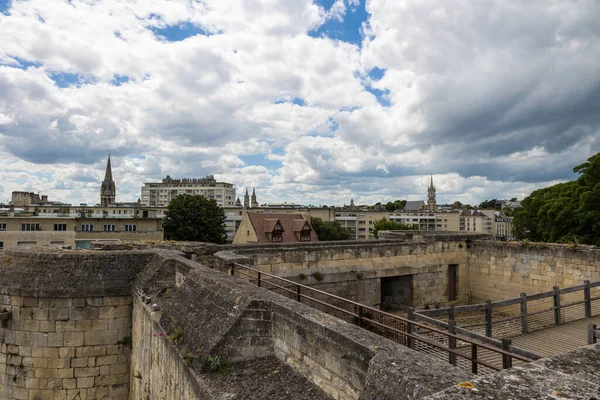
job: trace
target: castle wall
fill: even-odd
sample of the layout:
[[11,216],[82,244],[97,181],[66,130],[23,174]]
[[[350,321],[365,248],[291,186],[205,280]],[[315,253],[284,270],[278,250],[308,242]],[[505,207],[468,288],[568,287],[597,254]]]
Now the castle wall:
[[12,251],[0,255],[0,309],[10,312],[9,318],[3,321],[0,330],[0,398],[5,399],[117,399],[124,400],[129,398],[129,372],[131,345],[131,307],[130,283],[152,255],[134,252],[115,252],[103,254],[54,252],[41,253]]
[[[577,248],[569,248],[565,246],[540,243],[530,243],[524,244],[517,242],[473,242],[469,252],[469,260],[468,279],[473,302],[481,302],[488,299],[495,301],[518,297],[521,292],[533,294],[550,291],[556,286],[563,288],[583,284],[586,279],[595,282],[600,281],[600,251],[585,247]],[[582,299],[582,293],[573,293],[573,301]]]
[[0,297],[0,307],[11,312],[13,317],[7,322],[7,327],[0,330],[1,339],[0,358],[6,361],[0,375],[0,399],[72,399],[78,396],[83,399],[127,399],[129,392],[129,369],[131,342],[131,296],[119,296],[78,298],[64,297],[45,297],[41,298],[5,295]]
[[448,303],[448,264],[458,264],[457,302],[467,302],[469,297],[467,245],[463,238],[450,241],[404,242],[392,241],[353,243],[329,243],[312,246],[308,245],[294,246],[265,246],[254,249],[241,246],[232,248],[235,253],[251,258],[254,267],[262,271],[293,280],[299,283],[367,305],[378,305],[381,301],[381,278],[409,275],[413,275],[413,306],[421,306]]

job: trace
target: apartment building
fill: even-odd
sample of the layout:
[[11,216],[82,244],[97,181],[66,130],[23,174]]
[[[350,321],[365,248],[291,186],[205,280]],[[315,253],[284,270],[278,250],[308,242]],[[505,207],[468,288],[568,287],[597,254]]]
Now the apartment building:
[[217,182],[212,175],[202,178],[192,178],[174,179],[167,175],[161,182],[155,182],[145,183],[141,190],[141,205],[148,207],[167,207],[172,199],[182,194],[197,195],[201,195],[208,199],[215,200],[220,207],[234,207],[236,200],[236,190],[232,183],[221,182]]
[[92,242],[163,240],[162,220],[154,215],[140,217],[132,215],[113,217],[105,214],[79,215],[52,215],[21,211],[21,212],[5,211],[0,211],[0,250],[24,247],[45,246],[53,246],[60,247],[67,246],[84,249],[88,248]]
[[464,210],[460,215],[460,232],[475,232],[486,233],[493,234],[493,224],[494,218],[479,210],[469,209],[471,210]]

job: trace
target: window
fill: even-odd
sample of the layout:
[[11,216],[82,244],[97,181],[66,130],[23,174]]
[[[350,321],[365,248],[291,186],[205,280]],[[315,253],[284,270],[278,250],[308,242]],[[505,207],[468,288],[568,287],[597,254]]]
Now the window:
[[40,230],[40,226],[39,223],[21,223],[21,231],[38,231]]
[[301,231],[300,232],[300,241],[311,241],[311,230],[309,226],[308,228],[308,224],[305,224]]
[[67,224],[54,224],[54,231],[66,231],[67,229]]
[[271,237],[271,241],[274,242],[283,242],[283,233],[284,231],[282,226],[280,222],[277,222],[275,226],[272,231]]
[[6,225],[6,223],[0,223],[0,231],[5,231],[7,230]]
[[125,224],[125,231],[129,232],[133,232],[137,231],[137,229],[136,224]]
[[29,246],[37,244],[37,241],[18,241],[17,244],[17,246]]
[[104,224],[103,227],[103,231],[106,232],[115,232],[115,225],[113,224]]
[[82,224],[81,227],[81,231],[84,232],[93,232],[94,230],[94,225],[92,224]]
[[365,228],[359,228],[359,232],[365,232]]
[[3,241],[0,241],[0,250],[3,250],[4,246]]

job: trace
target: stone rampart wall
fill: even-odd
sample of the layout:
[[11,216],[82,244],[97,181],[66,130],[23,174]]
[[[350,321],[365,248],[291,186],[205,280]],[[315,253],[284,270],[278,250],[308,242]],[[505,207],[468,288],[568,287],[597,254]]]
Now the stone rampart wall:
[[[555,286],[563,288],[583,284],[586,279],[595,282],[600,281],[600,251],[586,247],[576,248],[570,248],[566,246],[538,243],[529,243],[525,245],[518,242],[505,243],[501,242],[473,242],[468,254],[469,262],[469,275],[468,280],[473,302],[479,302],[489,299],[495,301],[518,297],[521,292],[532,294],[549,291]],[[583,299],[580,292],[573,295],[573,301]]]
[[344,244],[329,243],[329,245],[287,247],[266,247],[252,248],[237,246],[234,253],[248,258],[248,263],[260,270],[355,301],[369,305],[378,305],[381,301],[381,278],[405,275],[413,275],[413,306],[421,306],[448,303],[448,264],[458,264],[458,295],[457,302],[466,303],[469,298],[467,242],[459,239],[455,241],[444,241],[410,242],[390,241]]
[[36,399],[40,400],[81,398],[86,399],[127,399],[129,392],[129,370],[131,342],[131,296],[90,297],[86,298],[37,298],[5,295],[1,297],[0,307],[13,313],[4,328],[0,329],[0,360],[4,361],[0,376],[0,399]]
[[56,251],[38,252],[9,251],[0,256],[0,308],[10,312],[10,317],[4,321],[0,330],[0,398],[5,399],[127,399],[129,395],[129,373],[131,342],[131,283],[136,275],[155,254],[136,252],[97,253]]

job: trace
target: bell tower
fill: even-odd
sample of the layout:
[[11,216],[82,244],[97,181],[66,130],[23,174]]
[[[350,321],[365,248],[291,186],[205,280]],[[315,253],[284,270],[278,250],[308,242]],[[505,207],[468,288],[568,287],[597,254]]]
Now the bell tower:
[[435,211],[436,209],[436,190],[433,183],[433,179],[431,175],[431,177],[430,184],[428,190],[428,210],[431,211]]

